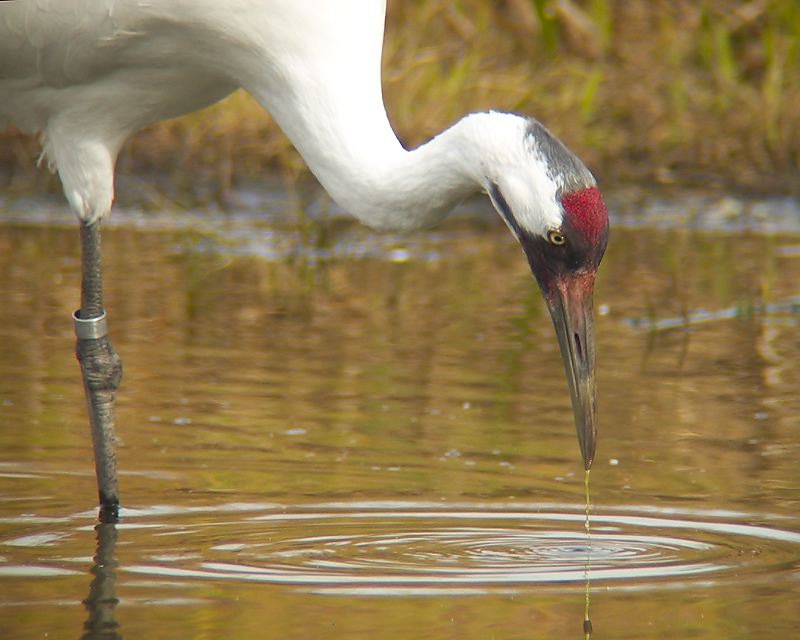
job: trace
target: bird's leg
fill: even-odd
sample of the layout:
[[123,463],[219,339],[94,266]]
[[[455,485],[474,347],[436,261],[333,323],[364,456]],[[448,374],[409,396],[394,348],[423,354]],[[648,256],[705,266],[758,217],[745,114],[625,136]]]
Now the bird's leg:
[[101,522],[117,522],[119,506],[114,429],[114,398],[122,377],[122,363],[110,344],[107,333],[102,291],[100,237],[100,221],[91,225],[81,222],[82,272],[81,308],[72,315],[77,338],[76,353],[82,372],[91,428],[99,494],[100,510],[99,515]]

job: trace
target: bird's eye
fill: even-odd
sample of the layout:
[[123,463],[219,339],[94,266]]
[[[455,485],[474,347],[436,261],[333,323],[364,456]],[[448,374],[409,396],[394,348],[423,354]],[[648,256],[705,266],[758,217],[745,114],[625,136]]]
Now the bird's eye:
[[547,235],[548,240],[551,244],[559,246],[566,244],[566,239],[564,235],[560,232],[556,230],[550,230]]

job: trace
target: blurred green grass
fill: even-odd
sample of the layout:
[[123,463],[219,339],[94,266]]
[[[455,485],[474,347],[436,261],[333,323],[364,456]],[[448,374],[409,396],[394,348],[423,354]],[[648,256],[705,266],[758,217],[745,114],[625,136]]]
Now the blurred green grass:
[[[469,112],[492,109],[536,116],[582,157],[604,186],[639,182],[763,193],[800,193],[800,3],[795,0],[680,0],[669,2],[645,0],[389,0],[383,62],[384,94],[390,118],[401,140],[410,148],[422,143]],[[305,171],[302,161],[271,119],[252,98],[241,91],[209,109],[147,128],[122,149],[117,172],[165,171],[178,186],[191,191],[193,182],[211,182],[222,195],[238,180],[255,178],[267,170],[279,170],[292,178]],[[12,184],[33,180],[38,149],[36,141],[11,131],[0,133],[0,170]]]

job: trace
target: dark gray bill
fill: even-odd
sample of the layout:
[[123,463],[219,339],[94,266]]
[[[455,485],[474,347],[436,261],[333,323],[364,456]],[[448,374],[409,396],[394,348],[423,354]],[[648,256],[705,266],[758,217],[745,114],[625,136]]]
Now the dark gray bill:
[[597,437],[596,420],[595,347],[593,319],[593,300],[594,274],[565,275],[553,282],[553,289],[545,298],[555,326],[568,381],[578,438],[585,469],[590,469],[594,458]]

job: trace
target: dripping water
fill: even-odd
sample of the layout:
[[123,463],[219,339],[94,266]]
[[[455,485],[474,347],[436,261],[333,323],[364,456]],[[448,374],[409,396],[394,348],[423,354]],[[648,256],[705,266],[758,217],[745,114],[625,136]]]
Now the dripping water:
[[590,472],[587,468],[585,471],[585,495],[586,499],[585,516],[585,526],[587,538],[587,557],[584,575],[585,585],[585,613],[583,625],[583,629],[586,640],[589,640],[592,632],[592,624],[589,616],[590,594],[590,586],[589,573],[591,561],[591,542],[590,519],[590,501],[589,484]]

